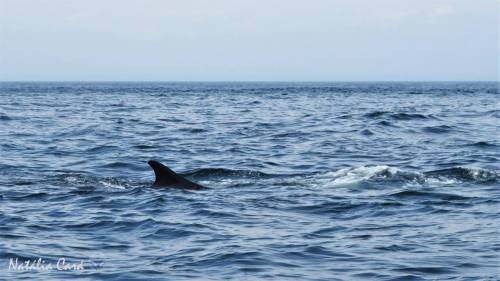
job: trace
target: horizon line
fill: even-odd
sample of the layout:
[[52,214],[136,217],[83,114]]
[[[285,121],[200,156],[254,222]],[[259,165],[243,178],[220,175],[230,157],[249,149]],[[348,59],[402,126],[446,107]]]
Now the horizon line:
[[479,82],[500,83],[500,80],[0,80],[0,83],[77,83],[149,83],[436,83],[440,82],[445,83],[450,82],[455,83],[459,82],[468,83]]

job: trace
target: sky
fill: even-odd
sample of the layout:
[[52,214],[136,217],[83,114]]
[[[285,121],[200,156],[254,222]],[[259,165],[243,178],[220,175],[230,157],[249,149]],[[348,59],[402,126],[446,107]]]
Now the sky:
[[499,0],[224,0],[0,0],[0,80],[9,81],[306,81],[499,81]]

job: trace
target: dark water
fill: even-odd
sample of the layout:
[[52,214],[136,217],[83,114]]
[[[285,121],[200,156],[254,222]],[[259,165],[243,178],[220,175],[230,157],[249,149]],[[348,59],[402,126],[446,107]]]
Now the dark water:
[[[0,97],[0,279],[164,280],[496,280],[500,280],[499,187],[499,96],[497,83],[1,83]],[[204,191],[150,188],[154,175],[145,162],[155,158],[191,179],[212,188]],[[16,257],[19,262],[42,260],[42,264],[53,268],[8,269]],[[56,263],[64,257],[67,265],[82,263],[83,269],[58,270]]]

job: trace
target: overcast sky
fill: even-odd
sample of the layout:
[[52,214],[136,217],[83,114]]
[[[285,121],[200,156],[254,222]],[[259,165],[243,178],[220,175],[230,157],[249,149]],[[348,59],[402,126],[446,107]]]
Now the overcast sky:
[[499,80],[499,1],[495,0],[274,0],[110,0],[0,0],[0,80],[107,80],[190,81],[267,80],[291,81],[452,80]]

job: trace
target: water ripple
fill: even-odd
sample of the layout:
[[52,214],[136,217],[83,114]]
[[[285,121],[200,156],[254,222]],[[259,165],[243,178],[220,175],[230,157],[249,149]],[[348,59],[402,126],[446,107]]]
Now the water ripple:
[[[1,82],[0,91],[0,279],[64,280],[68,279],[169,280],[498,280],[498,221],[499,213],[498,88],[496,83],[327,83],[235,83],[209,82],[187,83],[106,82],[98,83],[27,83]],[[147,164],[148,159],[157,159],[189,179],[211,187],[201,192],[151,187],[155,177]],[[86,267],[83,272],[17,272],[8,270],[9,259],[34,260],[39,258],[55,264],[61,256],[73,261],[83,261]]]

